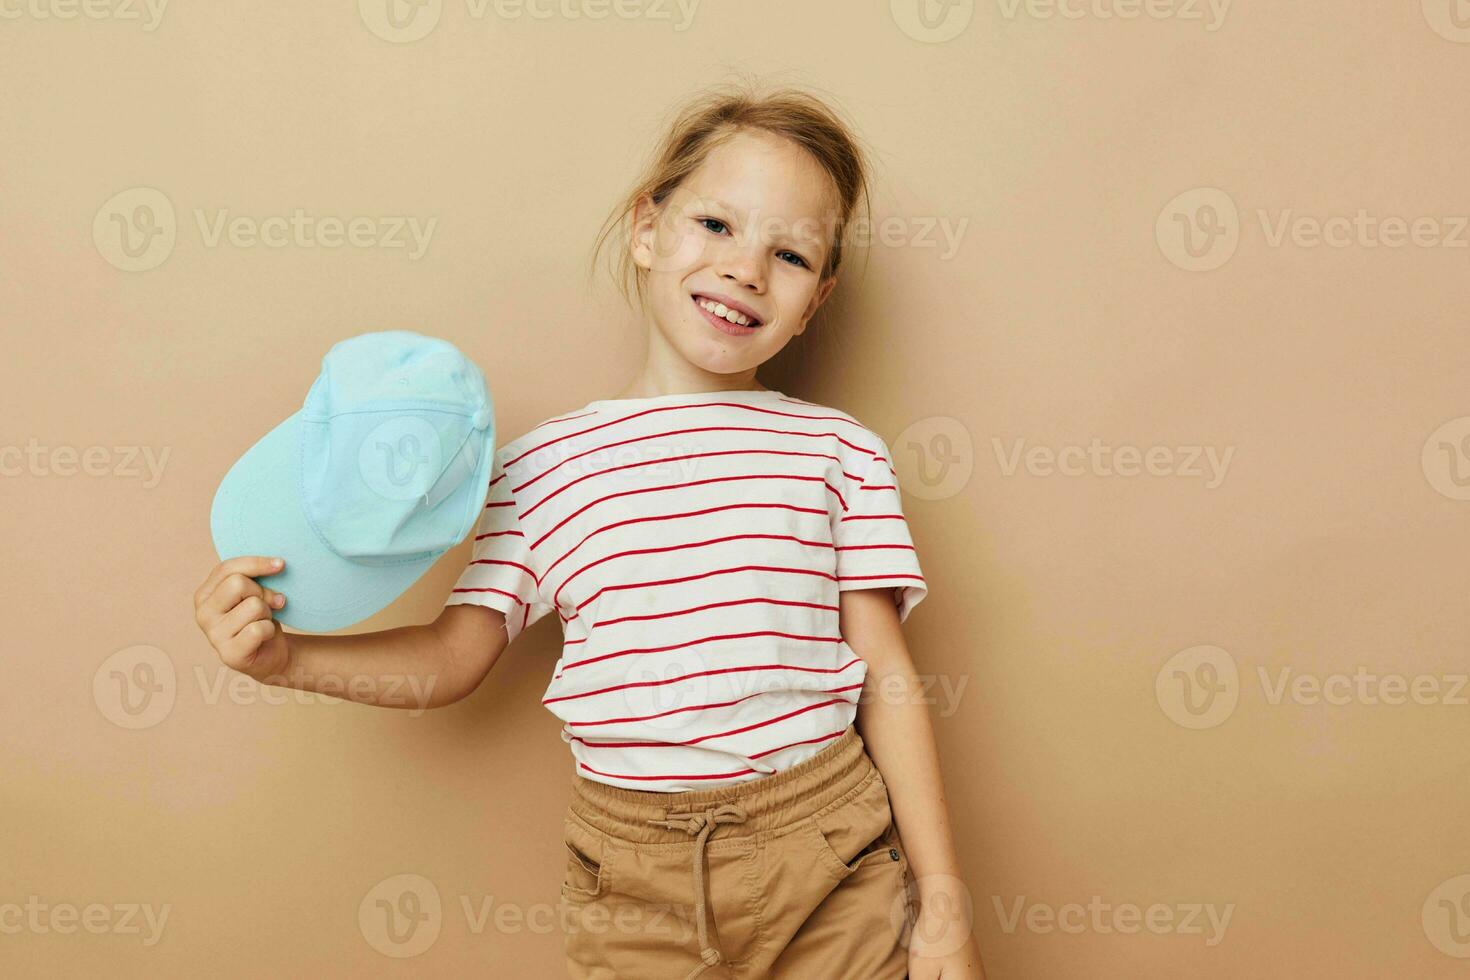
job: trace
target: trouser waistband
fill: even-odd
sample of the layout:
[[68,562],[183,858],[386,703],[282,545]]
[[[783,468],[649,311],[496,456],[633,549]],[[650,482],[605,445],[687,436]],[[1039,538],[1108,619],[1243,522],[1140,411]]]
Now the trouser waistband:
[[671,793],[636,790],[608,785],[574,773],[570,809],[589,824],[612,837],[635,843],[666,843],[689,840],[690,831],[677,826],[662,826],[659,822],[708,811],[739,812],[741,817],[718,820],[733,825],[722,829],[719,837],[736,837],[783,827],[820,811],[877,773],[854,726],[849,725],[844,732],[818,752],[789,769],[731,786]]

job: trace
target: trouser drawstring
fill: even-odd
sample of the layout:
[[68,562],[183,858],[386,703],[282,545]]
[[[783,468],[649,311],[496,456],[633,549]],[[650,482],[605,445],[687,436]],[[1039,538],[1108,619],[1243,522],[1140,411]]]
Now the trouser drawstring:
[[727,803],[716,807],[707,807],[701,812],[691,813],[682,818],[669,816],[674,811],[664,810],[665,818],[650,818],[648,822],[673,829],[682,829],[697,837],[693,853],[693,865],[696,895],[695,914],[702,963],[687,974],[685,980],[691,980],[709,967],[722,962],[722,954],[709,944],[706,923],[704,856],[705,843],[716,825],[726,823],[735,824],[744,822],[747,816],[745,810],[737,804]]

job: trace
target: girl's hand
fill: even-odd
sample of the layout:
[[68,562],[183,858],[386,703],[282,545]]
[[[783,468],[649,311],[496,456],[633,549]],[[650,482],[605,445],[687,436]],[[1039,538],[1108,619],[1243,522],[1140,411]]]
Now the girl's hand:
[[938,958],[921,957],[910,949],[908,980],[985,980],[977,942],[972,938],[965,947],[954,953]]
[[986,980],[981,957],[973,926],[961,903],[953,901],[953,895],[941,892],[930,896],[928,902],[923,902],[910,934],[908,963],[910,980]]
[[258,680],[284,674],[289,658],[287,636],[272,617],[272,612],[285,606],[285,595],[260,586],[253,577],[275,574],[284,567],[284,559],[252,556],[227,559],[213,568],[194,596],[197,623],[226,666]]

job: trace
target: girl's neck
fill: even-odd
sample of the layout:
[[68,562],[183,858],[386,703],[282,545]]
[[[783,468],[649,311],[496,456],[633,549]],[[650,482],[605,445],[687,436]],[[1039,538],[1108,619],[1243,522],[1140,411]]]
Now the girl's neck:
[[751,376],[718,376],[712,379],[684,378],[651,378],[645,374],[631,383],[621,392],[611,398],[622,399],[654,397],[665,395],[708,393],[727,391],[767,391],[771,390],[755,379],[752,372]]

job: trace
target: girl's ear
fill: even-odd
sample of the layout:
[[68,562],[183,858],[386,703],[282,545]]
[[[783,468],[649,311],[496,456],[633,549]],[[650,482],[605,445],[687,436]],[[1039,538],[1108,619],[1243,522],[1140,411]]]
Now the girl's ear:
[[658,210],[650,195],[644,194],[635,202],[630,231],[630,247],[634,261],[641,269],[648,270],[652,268],[656,242]]
[[823,302],[827,299],[837,282],[837,275],[832,276],[821,281],[802,317],[801,322],[794,334],[800,335],[805,329],[808,322]]

